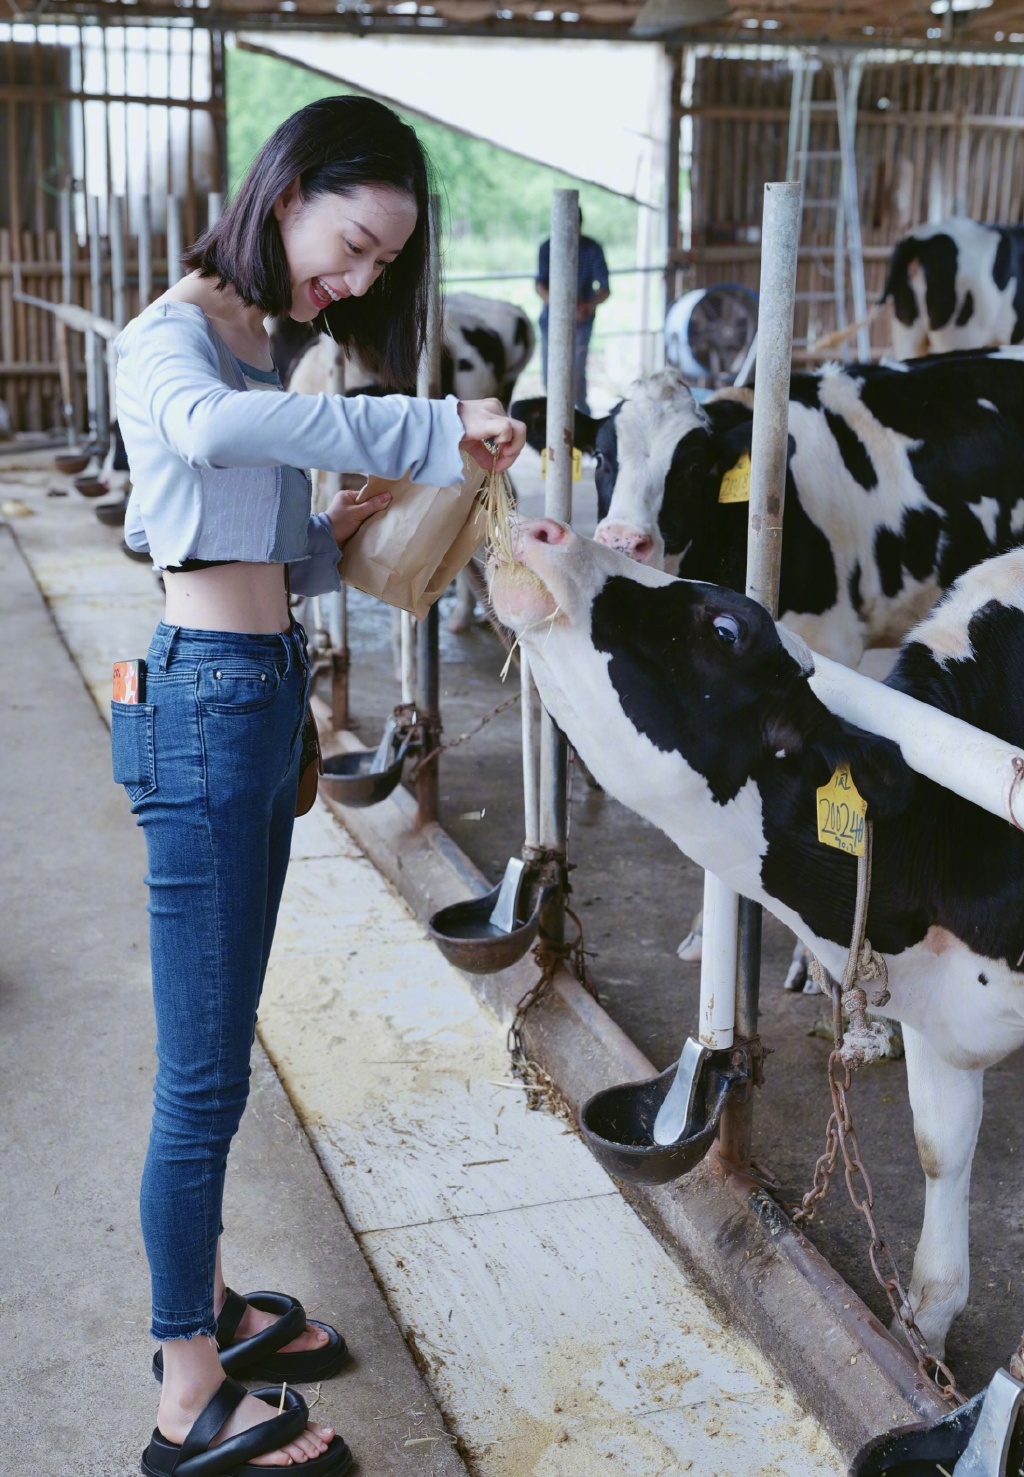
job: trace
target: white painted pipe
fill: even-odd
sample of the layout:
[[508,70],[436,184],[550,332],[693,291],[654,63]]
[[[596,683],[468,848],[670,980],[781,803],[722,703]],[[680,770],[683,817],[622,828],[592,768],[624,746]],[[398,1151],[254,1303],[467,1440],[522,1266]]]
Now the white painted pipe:
[[536,849],[539,845],[539,800],[536,737],[537,722],[534,701],[535,690],[526,651],[520,647],[522,753],[525,821],[524,836],[526,849]]
[[209,192],[208,197],[208,227],[211,227],[219,221],[223,212],[224,198],[222,192]]
[[[549,309],[547,377],[545,514],[566,524],[572,523],[572,450],[574,442],[574,409],[573,383],[578,285],[579,199],[577,190],[553,190],[549,264]],[[565,741],[545,711],[540,727],[539,829],[541,846],[564,854],[567,836],[567,750]]]
[[408,612],[402,611],[400,625],[401,659],[401,692],[403,704],[410,704],[414,701],[415,683],[415,656],[414,619]]
[[895,741],[912,769],[1000,818],[1024,827],[1024,751],[935,708],[815,653],[815,671],[809,682],[814,692],[831,711],[864,729]]
[[126,300],[125,229],[126,202],[123,197],[114,195],[109,198],[108,232],[110,247],[110,262],[112,293],[112,319],[121,329],[127,321]]
[[181,201],[172,195],[167,198],[167,212],[166,235],[168,287],[172,286],[180,280],[182,275],[181,257],[184,249]]
[[702,1044],[714,1050],[730,1048],[733,1043],[735,1019],[735,986],[738,951],[738,895],[710,873],[705,873],[699,1022],[699,1038]]
[[153,294],[152,271],[152,237],[150,196],[144,193],[138,201],[138,276],[139,308],[140,312],[151,302]]

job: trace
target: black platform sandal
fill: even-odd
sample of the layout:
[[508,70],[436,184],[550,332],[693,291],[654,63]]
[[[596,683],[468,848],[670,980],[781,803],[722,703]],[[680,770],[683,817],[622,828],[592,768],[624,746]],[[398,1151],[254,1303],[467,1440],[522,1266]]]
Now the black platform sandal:
[[[211,1443],[247,1393],[243,1385],[227,1377],[197,1419],[181,1446],[171,1442],[156,1428],[140,1462],[144,1477],[260,1477],[272,1468],[251,1465],[250,1459],[268,1454],[296,1439],[307,1427],[309,1410],[301,1395],[290,1389],[285,1390],[283,1408],[268,1420],[213,1447]],[[293,1467],[308,1477],[344,1477],[353,1463],[352,1453],[343,1440],[335,1434],[324,1454]],[[272,1407],[281,1405],[281,1389],[265,1388],[251,1393]]]
[[[294,1298],[281,1293],[262,1291],[242,1296],[229,1289],[216,1325],[216,1340],[224,1371],[239,1379],[295,1383],[313,1383],[335,1376],[350,1358],[344,1338],[331,1326],[308,1318],[302,1305]],[[277,1321],[250,1338],[231,1342],[249,1304],[259,1310],[277,1315]],[[321,1348],[285,1353],[277,1352],[302,1333],[308,1324],[327,1333],[329,1342]],[[153,1374],[159,1382],[163,1377],[162,1349],[153,1355]]]

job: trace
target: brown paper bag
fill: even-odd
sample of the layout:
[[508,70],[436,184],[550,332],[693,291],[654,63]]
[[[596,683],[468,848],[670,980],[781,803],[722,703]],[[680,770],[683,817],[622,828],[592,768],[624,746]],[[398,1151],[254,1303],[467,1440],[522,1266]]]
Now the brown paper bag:
[[480,547],[487,531],[485,513],[478,496],[486,475],[470,458],[464,458],[466,481],[446,488],[414,483],[407,477],[392,482],[371,475],[359,498],[360,503],[383,491],[391,492],[392,501],[387,510],[366,521],[346,543],[339,570],[345,583],[423,619],[454,578]]

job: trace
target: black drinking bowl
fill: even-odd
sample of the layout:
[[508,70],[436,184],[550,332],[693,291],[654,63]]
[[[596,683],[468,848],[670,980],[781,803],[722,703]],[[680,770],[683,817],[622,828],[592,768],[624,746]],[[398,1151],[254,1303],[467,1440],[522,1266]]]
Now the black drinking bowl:
[[71,475],[83,473],[91,460],[91,453],[84,450],[67,449],[69,450],[55,454],[54,463],[57,472],[67,475]]
[[122,501],[106,504],[100,504],[94,509],[97,519],[106,526],[119,527],[124,524],[129,499],[125,497]]
[[358,750],[325,758],[320,782],[331,799],[352,808],[365,808],[383,801],[395,790],[401,780],[404,762],[408,749],[408,743],[403,743],[386,769],[375,772],[371,769],[378,750]]
[[541,910],[550,889],[543,889],[528,917],[522,918],[522,904],[516,920],[516,927],[505,933],[489,921],[502,888],[500,884],[480,897],[450,905],[433,914],[428,921],[428,931],[446,959],[457,967],[471,973],[492,973],[511,966],[523,958],[535,941],[538,933]]
[[96,498],[106,495],[110,490],[106,482],[99,477],[86,474],[74,478],[74,485],[81,495],[91,498]]
[[[940,1464],[950,1474],[966,1449],[977,1424],[985,1392],[983,1391],[933,1426],[915,1425],[891,1431],[873,1439],[860,1450],[849,1468],[849,1477],[937,1477]],[[1015,1474],[1020,1470],[1021,1435],[1018,1431],[1012,1440],[1007,1472]]]
[[590,1150],[608,1172],[618,1178],[635,1183],[662,1184],[684,1176],[705,1157],[716,1135],[718,1122],[729,1093],[746,1080],[745,1074],[730,1067],[730,1051],[711,1054],[706,1060],[697,1085],[691,1121],[697,1130],[667,1146],[654,1143],[653,1131],[658,1112],[677,1074],[675,1064],[654,1079],[611,1087],[595,1094],[584,1104],[580,1116],[582,1135]]

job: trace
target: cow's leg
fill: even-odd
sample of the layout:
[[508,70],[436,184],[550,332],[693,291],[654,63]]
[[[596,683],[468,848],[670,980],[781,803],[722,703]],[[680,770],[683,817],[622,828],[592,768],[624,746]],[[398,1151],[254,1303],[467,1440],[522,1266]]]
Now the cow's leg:
[[446,624],[449,631],[456,634],[462,634],[470,630],[474,622],[477,602],[477,589],[470,573],[473,567],[472,563],[467,568],[460,571],[456,578],[456,599],[451,613]]
[[969,1200],[971,1168],[982,1115],[984,1068],[967,1069],[950,1066],[917,1030],[903,1025],[909,1089],[918,1153],[926,1178],[925,1218],[916,1252],[909,1294],[917,1323],[933,1353],[943,1356],[948,1327],[967,1303],[969,1288]]

